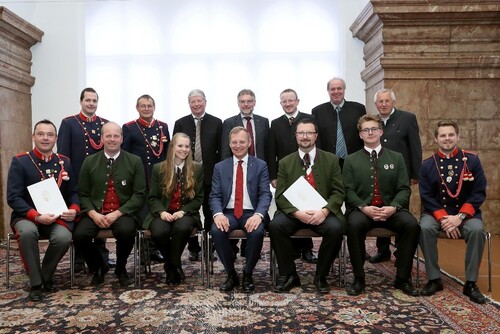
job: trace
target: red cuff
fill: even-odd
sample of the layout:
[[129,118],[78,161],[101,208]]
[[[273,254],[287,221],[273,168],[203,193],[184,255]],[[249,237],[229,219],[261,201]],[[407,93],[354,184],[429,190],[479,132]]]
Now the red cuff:
[[469,216],[473,216],[475,215],[475,211],[474,207],[470,204],[468,203],[464,203],[460,209],[459,212],[461,212],[465,213]]
[[72,204],[69,208],[69,209],[73,209],[77,211],[77,213],[80,213],[80,206],[76,204]]
[[27,214],[26,217],[30,220],[36,223],[35,220],[35,219],[39,214],[40,216],[40,213],[34,209],[30,209]]
[[441,221],[444,217],[445,216],[449,215],[448,214],[445,209],[441,209],[436,211],[433,213],[434,218],[438,221]]

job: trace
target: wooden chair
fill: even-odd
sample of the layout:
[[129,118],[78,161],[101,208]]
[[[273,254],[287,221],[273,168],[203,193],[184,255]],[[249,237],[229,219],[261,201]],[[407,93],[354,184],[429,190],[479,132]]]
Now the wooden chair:
[[[344,286],[346,282],[345,266],[346,262],[345,255],[345,237],[342,242],[342,245],[338,255],[338,274],[339,286]],[[292,239],[297,238],[321,238],[321,235],[308,228],[297,230],[291,237]],[[276,258],[271,246],[271,270],[273,281],[273,287],[276,283],[278,274],[278,267]],[[331,271],[334,271],[335,264],[333,262]]]
[[[487,245],[487,249],[488,255],[487,253],[488,261],[488,292],[492,292],[492,281],[491,260],[491,234],[490,232],[484,231],[484,236],[486,240]],[[463,236],[462,236],[458,239],[449,239],[445,231],[441,230],[440,230],[438,235],[438,239],[462,240],[464,240]],[[420,260],[419,254],[419,250],[417,247],[417,288],[419,284],[419,262],[420,264],[419,258]]]
[[[6,288],[10,288],[10,257],[11,241],[15,241],[17,240],[17,236],[13,233],[8,233],[7,237],[6,254],[6,283],[5,281]],[[70,282],[71,288],[74,284],[74,253],[73,240],[72,242],[71,240],[69,249],[70,253]],[[46,238],[40,238],[39,241],[44,240],[49,240]]]
[[[142,266],[144,266],[145,273],[151,273],[151,266],[149,258],[149,246],[146,246],[145,240],[151,240],[151,230],[138,230],[138,259],[139,263],[138,284],[139,288],[141,286]],[[196,236],[198,237],[198,241],[200,245],[204,245],[205,238],[205,234],[203,230],[199,230],[196,227],[192,229],[191,237]],[[204,252],[201,252],[201,256],[200,273],[203,285],[205,285],[206,268],[205,266],[206,258]]]

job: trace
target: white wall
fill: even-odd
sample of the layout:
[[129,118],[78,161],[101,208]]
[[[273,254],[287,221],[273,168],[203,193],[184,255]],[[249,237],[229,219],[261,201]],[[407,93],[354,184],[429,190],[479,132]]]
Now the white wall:
[[[34,123],[42,118],[51,119],[56,125],[60,124],[61,119],[79,111],[79,94],[82,89],[87,86],[86,78],[85,49],[85,1],[52,1],[37,0],[28,2],[24,1],[4,0],[2,5],[45,32],[42,42],[32,47],[33,57],[33,68],[32,75],[37,79],[33,91],[33,119]],[[342,50],[340,68],[344,68],[344,73],[325,73],[325,82],[321,82],[319,87],[324,91],[324,100],[311,102],[314,105],[327,101],[326,79],[334,75],[339,75],[345,78],[347,82],[346,98],[364,103],[364,84],[360,77],[360,73],[364,67],[363,54],[363,43],[356,39],[352,38],[349,28],[359,14],[369,1],[367,0],[340,1],[341,35],[341,42]],[[183,114],[189,113],[186,102],[186,109]],[[92,5],[96,6],[99,2],[92,1]],[[311,111],[304,108],[305,113]],[[178,98],[187,99],[183,96]]]

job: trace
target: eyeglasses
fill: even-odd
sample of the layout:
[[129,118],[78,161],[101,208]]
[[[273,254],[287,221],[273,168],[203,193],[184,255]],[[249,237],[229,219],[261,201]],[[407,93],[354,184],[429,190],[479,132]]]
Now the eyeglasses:
[[250,104],[255,102],[255,100],[253,99],[250,99],[246,100],[239,100],[238,102],[241,104]]
[[311,137],[317,133],[318,132],[297,132],[294,134],[298,137]]
[[374,133],[375,133],[379,131],[381,129],[377,127],[372,127],[374,128],[365,128],[360,131],[366,134],[371,133],[369,132]]
[[143,104],[139,105],[139,108],[142,109],[154,109],[154,106],[152,105],[146,105]]

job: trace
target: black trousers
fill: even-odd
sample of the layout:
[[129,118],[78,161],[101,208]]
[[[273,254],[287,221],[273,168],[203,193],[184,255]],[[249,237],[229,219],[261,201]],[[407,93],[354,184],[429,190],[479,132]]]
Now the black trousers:
[[341,247],[344,231],[344,227],[340,220],[330,213],[323,223],[319,225],[312,225],[306,224],[279,211],[274,217],[270,223],[268,229],[271,239],[271,243],[277,259],[280,276],[285,276],[296,273],[296,268],[294,260],[294,249],[291,237],[297,230],[307,228],[321,235],[322,239],[318,254],[318,260],[316,270],[316,275],[320,277],[326,277],[335,258],[338,254]]
[[396,213],[385,221],[374,221],[359,210],[352,210],[347,217],[347,239],[350,258],[353,269],[354,276],[359,277],[365,277],[363,266],[366,249],[365,246],[366,233],[372,228],[381,227],[392,230],[398,234],[398,247],[395,253],[396,258],[397,278],[403,280],[407,280],[410,278],[414,255],[418,244],[420,230],[420,226],[415,218],[409,211],[405,210]]
[[[103,267],[105,263],[96,246],[93,240],[97,235],[101,228],[95,224],[93,220],[88,216],[84,216],[76,225],[73,235],[75,247],[81,251],[87,263],[97,269]],[[117,259],[115,272],[124,271],[126,266],[127,260],[133,248],[136,232],[136,221],[132,217],[124,215],[116,220],[110,227],[116,240],[116,255]]]
[[181,256],[195,225],[195,220],[190,216],[185,216],[172,222],[168,222],[156,217],[151,223],[149,227],[152,235],[151,237],[158,249],[165,259],[166,267],[169,268],[174,268],[181,267]]

